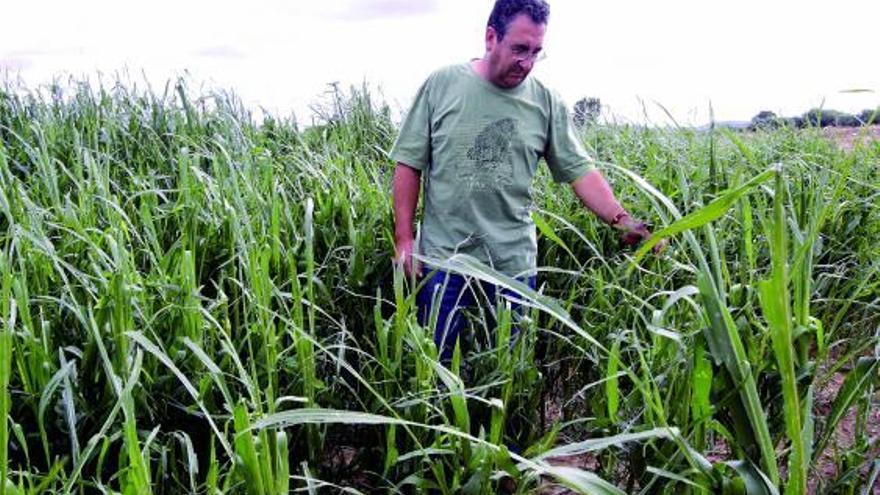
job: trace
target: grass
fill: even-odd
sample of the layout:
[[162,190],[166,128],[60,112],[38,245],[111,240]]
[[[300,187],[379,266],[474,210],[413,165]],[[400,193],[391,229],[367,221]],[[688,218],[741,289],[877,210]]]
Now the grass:
[[[624,201],[673,243],[662,257],[621,250],[614,233],[578,206],[571,193],[540,171],[535,189],[541,272],[535,291],[466,257],[424,262],[523,293],[528,317],[514,320],[505,301],[489,301],[469,315],[470,325],[449,369],[440,365],[431,336],[415,319],[416,281],[407,280],[391,265],[392,231],[389,149],[396,132],[388,111],[363,88],[340,95],[323,125],[301,130],[295,122],[268,116],[257,123],[230,94],[191,95],[182,82],[157,92],[126,85],[0,90],[0,404],[0,441],[0,493],[287,493],[292,490],[313,492],[492,493],[503,475],[515,478],[521,494],[555,482],[579,493],[857,493],[878,477],[866,418],[876,408],[880,215],[877,210],[880,144],[839,151],[815,129],[739,132],[627,127],[590,127],[582,136]],[[846,375],[829,413],[815,403],[831,372]],[[835,446],[834,433],[850,410],[858,411],[853,445]],[[559,464],[560,458],[590,460],[591,470]],[[517,345],[507,345],[514,325],[520,325]]]

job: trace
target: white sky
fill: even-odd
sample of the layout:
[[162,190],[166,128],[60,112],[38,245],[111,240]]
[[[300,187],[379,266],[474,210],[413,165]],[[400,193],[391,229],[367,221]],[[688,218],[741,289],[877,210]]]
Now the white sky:
[[[0,0],[0,68],[34,86],[51,81],[54,76],[104,74],[105,81],[124,68],[136,82],[144,75],[156,88],[187,70],[193,81],[234,90],[247,105],[287,116],[292,112],[307,123],[310,104],[320,98],[330,81],[340,81],[344,87],[364,81],[379,89],[394,108],[405,107],[425,76],[436,67],[482,56],[485,25],[492,0],[341,0],[305,1],[153,0],[145,3],[122,0]],[[880,3],[876,0],[746,0],[722,2],[702,0],[550,0],[551,16],[544,45],[548,56],[532,73],[560,92],[570,104],[584,96],[600,97],[605,108],[625,120],[642,121],[643,107],[653,123],[666,123],[660,103],[681,123],[705,124],[711,103],[717,120],[747,120],[763,108],[788,116],[801,114],[815,105],[852,112],[880,105],[880,65],[878,61]],[[872,92],[841,92],[861,88]]]

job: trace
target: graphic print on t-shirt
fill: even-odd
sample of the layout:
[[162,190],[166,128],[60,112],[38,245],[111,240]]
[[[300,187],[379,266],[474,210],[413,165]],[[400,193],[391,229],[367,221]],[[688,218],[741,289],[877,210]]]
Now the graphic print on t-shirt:
[[461,178],[471,191],[482,191],[503,189],[513,184],[512,142],[520,139],[515,119],[505,118],[490,123],[483,128],[476,137],[473,146],[465,153],[468,159],[461,174]]

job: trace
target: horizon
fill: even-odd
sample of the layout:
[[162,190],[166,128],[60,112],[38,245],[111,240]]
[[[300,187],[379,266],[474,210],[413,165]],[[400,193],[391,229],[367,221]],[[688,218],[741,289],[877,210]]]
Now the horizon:
[[[188,98],[232,98],[231,102],[244,109],[255,124],[268,117],[283,120],[293,119],[296,125],[306,128],[324,124],[334,117],[334,84],[343,102],[347,101],[357,93],[367,92],[376,111],[387,105],[391,113],[393,124],[399,125],[406,107],[394,108],[377,88],[371,87],[366,81],[343,88],[336,82],[327,84],[328,89],[308,103],[309,113],[306,117],[293,111],[273,110],[260,105],[249,105],[233,88],[213,87],[202,81],[196,81],[186,74],[167,79],[159,85],[145,78],[134,80],[127,69],[122,69],[111,75],[99,73],[77,77],[72,74],[53,76],[52,80],[30,87],[23,79],[11,80],[7,74],[0,73],[0,86],[15,93],[22,91],[33,93],[45,97],[57,88],[62,96],[68,98],[73,96],[78,85],[85,83],[106,90],[119,85],[140,95],[147,93],[155,95],[169,94],[176,99],[177,86],[181,82]],[[603,106],[599,120],[604,125],[663,127],[677,127],[697,129],[704,129],[712,125],[740,128],[749,126],[761,111],[746,119],[710,119],[703,122],[681,122],[668,118],[662,122],[623,118],[609,114]],[[791,114],[780,114],[773,112],[775,117],[784,120],[806,118],[807,114],[817,111],[835,113],[855,117],[866,110],[880,112],[880,103],[872,108],[866,108],[856,111],[845,111],[825,105],[813,107]],[[574,102],[566,102],[573,115]],[[876,118],[870,124],[880,126],[880,118]]]
[[[155,88],[188,73],[194,86],[231,90],[256,114],[264,109],[274,116],[296,115],[298,121],[307,124],[311,107],[319,102],[331,83],[338,82],[341,89],[365,82],[397,112],[404,112],[423,79],[435,68],[481,56],[485,22],[493,2],[460,0],[408,2],[401,0],[344,0],[315,5],[286,4],[276,0],[261,0],[245,9],[229,0],[210,3],[202,0],[180,4],[159,0],[145,10],[104,0],[88,0],[74,4],[46,0],[10,6],[10,19],[39,17],[42,23],[11,23],[0,35],[0,71],[32,88],[49,83],[55,78],[92,79],[100,73],[140,73]],[[584,96],[601,99],[604,117],[636,124],[672,124],[667,112],[682,126],[699,126],[708,123],[713,112],[715,122],[745,122],[764,110],[789,118],[819,107],[853,114],[880,106],[880,71],[866,57],[878,8],[856,0],[842,0],[834,10],[787,0],[771,4],[747,0],[735,6],[708,5],[692,0],[659,5],[644,1],[629,6],[605,2],[588,5],[572,0],[553,0],[545,45],[549,58],[536,66],[533,74],[562,95],[569,107]]]

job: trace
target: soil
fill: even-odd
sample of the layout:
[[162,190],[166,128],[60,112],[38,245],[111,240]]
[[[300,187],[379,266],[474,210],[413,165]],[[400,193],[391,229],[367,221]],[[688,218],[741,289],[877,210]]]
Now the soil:
[[[838,478],[838,464],[841,456],[855,444],[857,407],[853,406],[838,425],[834,436],[819,459],[815,468],[811,470],[808,482],[808,493],[812,495],[826,492],[828,488],[827,483]],[[866,480],[874,460],[880,458],[880,394],[875,393],[868,411],[866,430],[866,440],[869,447],[868,454],[862,463],[860,474],[862,480]],[[828,416],[845,378],[845,372],[836,372],[817,388],[814,398],[814,418],[820,420]],[[589,454],[549,459],[551,464],[579,468],[590,471],[596,471],[599,467],[597,457]],[[712,462],[723,462],[730,459],[731,451],[722,439],[703,454]],[[539,493],[543,495],[568,495],[574,492],[554,484],[550,480],[546,480]],[[880,495],[880,481],[873,486],[871,491],[864,490],[868,487],[859,487],[858,493],[871,493]],[[559,408],[550,406],[548,410],[551,422],[554,416],[561,416]],[[783,473],[787,466],[781,466]],[[816,429],[820,428],[822,424],[817,424]],[[880,132],[880,126],[876,129]]]
[[865,127],[827,127],[823,129],[823,133],[829,138],[835,141],[839,147],[847,151],[851,151],[860,144],[865,145],[870,145],[880,142],[880,125],[874,125]]
[[[809,493],[819,493],[820,483],[824,481],[836,479],[838,475],[835,457],[845,452],[855,444],[857,407],[852,407],[841,421],[829,445],[819,458],[814,474],[808,481]],[[880,400],[875,393],[868,414],[866,428],[867,443],[870,447],[869,451],[861,470],[862,479],[866,478],[871,467],[872,461],[880,456]],[[845,373],[837,372],[821,387],[815,397],[814,412],[817,417],[825,417],[830,413],[832,405],[844,381]],[[880,494],[880,483],[875,483],[871,493]]]

